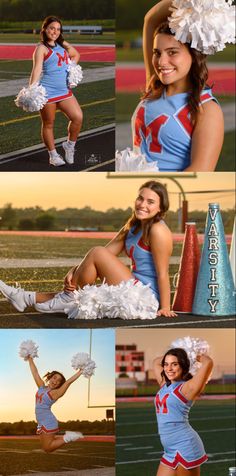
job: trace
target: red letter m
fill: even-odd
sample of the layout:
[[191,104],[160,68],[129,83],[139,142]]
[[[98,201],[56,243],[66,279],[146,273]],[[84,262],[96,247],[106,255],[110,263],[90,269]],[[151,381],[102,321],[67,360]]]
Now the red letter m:
[[167,401],[169,394],[166,394],[161,401],[158,394],[157,394],[155,402],[156,406],[156,409],[157,413],[160,413],[161,408],[162,409],[162,413],[166,414],[167,412],[168,414]]
[[68,56],[66,51],[64,51],[64,55],[63,56],[59,53],[56,53],[58,57],[58,67],[61,67],[62,66],[62,62],[64,62],[65,61],[67,65],[68,63]]

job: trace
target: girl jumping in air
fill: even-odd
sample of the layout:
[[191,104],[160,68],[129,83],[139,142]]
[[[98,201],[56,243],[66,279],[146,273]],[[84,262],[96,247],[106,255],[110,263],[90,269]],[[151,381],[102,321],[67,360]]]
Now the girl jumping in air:
[[67,380],[65,378],[60,372],[56,371],[49,372],[44,376],[44,380],[41,378],[32,357],[27,357],[32,375],[38,388],[36,395],[35,408],[36,419],[38,424],[36,433],[39,435],[42,448],[45,452],[49,453],[54,451],[67,443],[75,441],[83,437],[82,433],[66,431],[65,435],[57,435],[58,431],[58,422],[51,410],[51,406],[60,398],[65,394],[71,384],[77,380],[82,375],[82,370],[78,370],[74,375]]
[[[141,152],[149,163],[154,162],[160,171],[214,171],[221,151],[224,135],[224,124],[222,111],[210,88],[207,84],[208,72],[206,63],[207,57],[202,51],[191,46],[189,42],[179,42],[170,28],[170,20],[172,0],[162,0],[149,10],[144,19],[143,38],[143,50],[146,73],[146,92],[135,110],[132,120],[133,148],[136,153]],[[183,16],[188,14],[187,6]]]
[[[117,285],[123,281],[134,279],[141,281],[144,285],[149,284],[152,291],[160,304],[157,316],[173,317],[177,315],[171,310],[169,274],[169,261],[172,251],[172,235],[163,218],[169,207],[169,201],[166,187],[155,181],[150,181],[143,184],[140,188],[135,202],[133,214],[122,229],[105,247],[99,246],[90,250],[81,263],[70,270],[67,274],[64,281],[64,291],[60,293],[38,293],[29,292],[9,286],[0,281],[0,290],[4,295],[19,311],[23,312],[26,306],[34,305],[39,312],[64,312],[65,308],[74,304],[75,299],[74,292],[78,287],[82,288],[88,284],[94,284],[97,278],[105,280],[108,285]],[[117,258],[124,250],[133,262],[131,270]]]
[[159,357],[154,360],[154,372],[160,389],[155,398],[155,406],[159,433],[164,452],[157,472],[157,476],[200,476],[200,467],[207,459],[202,441],[199,436],[190,425],[188,419],[189,412],[194,402],[204,389],[212,370],[213,362],[211,358],[207,355],[198,355],[196,360],[202,364],[193,377],[189,372],[190,364],[186,351],[180,348],[176,348],[168,350],[163,357]]
[[[47,99],[47,103],[40,112],[42,123],[42,139],[48,149],[49,155],[49,163],[54,166],[59,166],[74,163],[74,153],[76,141],[82,125],[82,111],[68,84],[68,71],[69,59],[78,64],[80,55],[75,48],[65,41],[62,35],[62,23],[57,17],[49,16],[43,22],[41,32],[41,42],[34,52],[33,57],[33,67],[30,79],[30,85],[38,82],[46,89]],[[65,161],[56,151],[53,131],[56,111],[58,109],[69,119],[68,132],[68,140],[62,143],[65,154]]]

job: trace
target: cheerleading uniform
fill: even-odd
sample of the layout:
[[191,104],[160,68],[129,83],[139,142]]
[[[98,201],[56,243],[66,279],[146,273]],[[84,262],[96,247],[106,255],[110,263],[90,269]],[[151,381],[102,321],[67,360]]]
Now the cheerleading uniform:
[[48,103],[53,103],[61,101],[72,97],[72,92],[69,88],[67,82],[68,73],[67,70],[69,62],[69,56],[67,52],[63,47],[57,44],[52,48],[48,47],[48,53],[44,59],[43,65],[42,76],[40,80],[40,85],[45,87],[48,100]]
[[184,381],[172,382],[168,387],[165,383],[155,397],[155,404],[158,427],[161,442],[164,448],[164,453],[161,459],[161,463],[175,470],[180,465],[187,469],[197,467],[208,460],[202,441],[199,436],[190,425],[188,419],[188,415],[193,402],[186,399],[186,397],[180,392]]
[[[153,100],[142,100],[138,105],[132,117],[132,128],[133,144],[134,150],[138,151],[145,155],[148,162],[154,161],[160,171],[179,171],[183,170],[190,165],[191,159],[191,143],[193,130],[188,103],[188,99],[189,93],[183,93],[167,96],[165,90],[163,94],[159,99]],[[212,100],[217,101],[213,96],[211,89],[205,89],[200,96],[201,101],[201,105]]]
[[149,284],[151,289],[159,302],[160,297],[157,280],[157,274],[153,259],[152,253],[150,247],[143,243],[142,236],[142,229],[135,233],[135,227],[132,227],[129,231],[125,239],[125,247],[126,253],[131,260],[132,264],[131,270],[133,275],[140,281],[145,285]]
[[54,433],[58,432],[58,423],[56,418],[51,411],[51,407],[55,401],[52,397],[47,387],[41,386],[38,390],[36,394],[36,400],[35,409],[36,419],[38,424],[36,433],[39,434],[45,433],[47,434]]

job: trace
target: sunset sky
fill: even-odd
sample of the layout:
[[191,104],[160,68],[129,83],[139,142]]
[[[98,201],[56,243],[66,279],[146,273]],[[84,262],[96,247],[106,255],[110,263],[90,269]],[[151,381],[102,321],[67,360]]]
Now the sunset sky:
[[[61,372],[68,378],[75,372],[71,365],[71,358],[78,352],[89,352],[90,330],[65,329],[61,330],[14,330],[0,330],[0,377],[1,381],[0,400],[0,421],[10,422],[22,420],[26,421],[35,419],[34,410],[35,395],[37,388],[29,369],[29,364],[18,356],[20,342],[31,338],[39,347],[39,358],[35,358],[35,363],[41,376],[45,375],[47,371],[57,370]],[[95,374],[91,379],[90,405],[110,405],[114,404],[114,330],[92,330],[92,359],[96,361],[97,368]],[[77,419],[91,421],[105,418],[106,408],[88,408],[88,379],[81,377],[72,384],[63,397],[56,402],[52,409],[56,417],[62,421]]]
[[116,335],[116,344],[136,344],[139,351],[145,351],[145,362],[146,370],[152,368],[152,363],[155,357],[162,355],[170,348],[170,343],[178,338],[187,336],[196,337],[206,340],[210,347],[210,354],[214,362],[214,371],[213,376],[217,377],[221,376],[222,372],[227,373],[235,373],[235,333],[230,329],[213,329],[197,328],[195,329],[118,329]]
[[[9,202],[15,207],[40,206],[45,209],[52,207],[60,208],[73,207],[80,208],[87,206],[97,210],[106,210],[112,207],[125,209],[133,204],[139,187],[145,182],[148,178],[108,179],[106,173],[99,172],[95,173],[52,173],[23,173],[5,172],[0,175],[0,208]],[[178,180],[186,192],[214,190],[234,189],[235,185],[234,173],[226,172],[212,173],[198,173],[196,178],[192,178],[194,174],[184,174],[192,177],[186,178],[179,177]],[[232,192],[225,192],[221,193],[217,192],[209,194],[186,194],[189,201],[189,210],[196,209],[206,210],[209,202],[218,201],[222,209],[234,207],[234,196]],[[163,178],[158,175],[156,179],[167,185],[170,196],[170,209],[175,210],[179,207],[179,188],[174,182],[167,178]]]

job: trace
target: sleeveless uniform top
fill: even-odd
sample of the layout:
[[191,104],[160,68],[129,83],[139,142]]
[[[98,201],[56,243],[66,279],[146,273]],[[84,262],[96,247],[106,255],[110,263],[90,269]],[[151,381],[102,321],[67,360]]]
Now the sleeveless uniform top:
[[125,247],[126,253],[131,260],[132,264],[131,270],[133,275],[140,281],[144,284],[150,284],[151,289],[159,301],[159,291],[157,281],[157,275],[153,259],[152,253],[150,247],[144,244],[142,240],[142,230],[139,230],[135,235],[135,227],[132,227],[129,231],[126,237],[125,242]]
[[36,419],[38,423],[37,434],[39,434],[43,432],[48,433],[52,433],[58,431],[58,424],[57,420],[51,411],[51,407],[55,401],[52,397],[49,389],[45,386],[40,386],[36,394],[35,409]]
[[155,397],[155,404],[158,426],[161,442],[164,448],[164,452],[161,458],[161,463],[175,470],[180,465],[187,469],[196,468],[208,460],[207,456],[201,439],[195,430],[191,427],[188,420],[189,412],[193,402],[186,399],[181,391],[184,381],[174,382],[168,386],[164,384]]
[[45,87],[47,94],[48,99],[48,103],[57,102],[68,98],[72,96],[72,91],[68,88],[67,79],[68,74],[67,71],[69,59],[69,56],[67,52],[63,47],[57,44],[52,48],[48,47],[48,53],[44,59],[43,66],[42,75],[40,80],[40,84]]
[[[170,96],[167,96],[165,90],[163,94],[159,99],[151,100],[142,100],[138,105],[132,117],[132,125],[133,147],[135,151],[139,150],[146,158],[148,162],[156,161],[158,167],[160,171],[179,171],[183,170],[190,165],[191,159],[191,139],[193,131],[193,126],[190,116],[188,102],[188,93],[182,93]],[[213,97],[211,89],[205,89],[201,95],[201,105],[211,100],[218,101]]]

